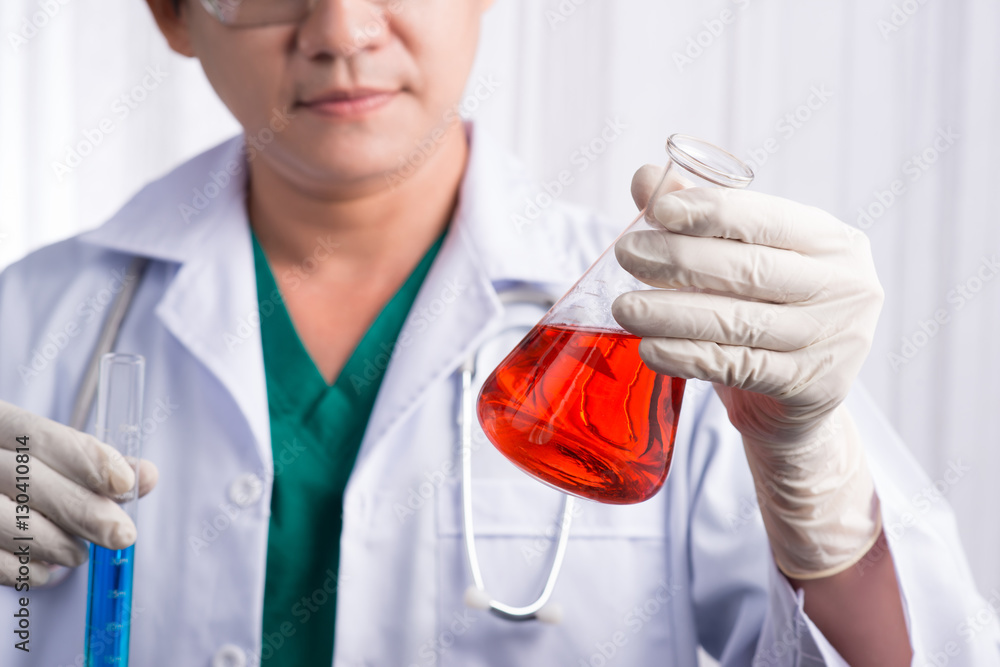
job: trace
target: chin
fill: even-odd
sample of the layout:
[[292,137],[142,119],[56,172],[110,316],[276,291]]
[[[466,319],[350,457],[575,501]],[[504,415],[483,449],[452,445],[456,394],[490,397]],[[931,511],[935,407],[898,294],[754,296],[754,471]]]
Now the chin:
[[274,160],[283,164],[282,170],[288,178],[295,174],[313,187],[361,187],[363,192],[384,189],[399,181],[398,175],[402,174],[407,177],[423,166],[440,147],[439,142],[428,141],[428,134],[418,128],[399,123],[379,123],[319,127],[306,123],[280,136],[274,145],[281,150],[266,150]]
[[396,131],[392,133],[380,132],[374,133],[362,132],[330,137],[325,141],[305,146],[313,155],[313,159],[336,168],[380,174],[402,170],[409,171],[424,164],[440,147],[440,142],[435,142],[425,133],[420,132],[410,133]]
[[314,187],[330,187],[335,189],[360,187],[362,191],[373,191],[385,188],[398,167],[398,159],[395,154],[349,147],[318,149],[314,146],[306,154],[300,153],[293,159],[304,182],[311,182]]

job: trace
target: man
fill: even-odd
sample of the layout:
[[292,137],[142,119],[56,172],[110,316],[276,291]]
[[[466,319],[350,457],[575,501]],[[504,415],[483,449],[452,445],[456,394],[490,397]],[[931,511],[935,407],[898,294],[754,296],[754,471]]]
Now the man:
[[[496,292],[508,284],[565,289],[601,247],[598,223],[560,205],[530,230],[514,230],[504,213],[520,186],[498,153],[454,114],[474,57],[480,20],[489,0],[147,1],[173,50],[199,59],[213,87],[253,140],[226,142],[148,187],[102,228],[34,254],[6,271],[0,284],[0,316],[5,324],[0,394],[3,406],[3,531],[13,524],[13,437],[31,435],[38,478],[32,498],[36,559],[73,568],[86,558],[78,536],[115,549],[133,543],[137,531],[108,497],[135,483],[131,472],[97,443],[20,409],[65,422],[99,328],[74,319],[77,305],[135,256],[150,259],[116,347],[148,357],[147,393],[164,415],[144,426],[149,461],[140,470],[140,490],[158,489],[141,502],[131,653],[136,664],[339,665],[692,664],[699,643],[724,663],[898,665],[956,648],[956,663],[996,660],[995,624],[965,637],[957,625],[984,605],[974,591],[948,513],[922,517],[890,543],[881,528],[904,521],[908,499],[926,481],[863,397],[847,396],[869,346],[882,297],[864,238],[822,212],[763,194],[698,190],[658,198],[651,209],[664,230],[623,238],[616,250],[623,267],[654,286],[704,289],[625,295],[614,304],[615,318],[643,339],[642,358],[656,371],[713,383],[690,382],[678,435],[674,471],[660,497],[632,508],[586,506],[580,514],[555,596],[567,610],[561,625],[513,624],[467,608],[461,598],[469,582],[459,524],[454,457],[460,364],[505,318]],[[483,447],[477,454],[477,516],[490,591],[511,601],[532,596],[548,546],[536,546],[554,507],[545,489],[510,472]],[[32,653],[4,645],[3,664],[72,664],[80,652],[86,578],[82,567],[40,589],[47,571],[31,567]],[[22,379],[13,369],[67,319],[80,327],[47,373]],[[650,197],[657,170],[639,170],[632,190],[640,207]],[[190,194],[212,181],[218,194],[205,205],[193,206]],[[0,573],[14,584],[16,556],[0,551]],[[431,142],[419,166],[399,159]],[[741,502],[759,503],[762,517],[741,511]]]

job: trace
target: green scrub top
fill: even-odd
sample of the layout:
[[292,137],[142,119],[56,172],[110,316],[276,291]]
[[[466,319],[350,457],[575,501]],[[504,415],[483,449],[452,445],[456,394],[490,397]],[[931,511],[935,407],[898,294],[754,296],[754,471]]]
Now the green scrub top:
[[385,370],[384,353],[393,347],[419,289],[441,245],[444,236],[438,239],[371,325],[332,386],[327,385],[298,336],[282,300],[262,247],[253,235],[253,246],[274,465],[274,475],[267,549],[261,661],[275,665],[328,667],[332,665],[343,495]]

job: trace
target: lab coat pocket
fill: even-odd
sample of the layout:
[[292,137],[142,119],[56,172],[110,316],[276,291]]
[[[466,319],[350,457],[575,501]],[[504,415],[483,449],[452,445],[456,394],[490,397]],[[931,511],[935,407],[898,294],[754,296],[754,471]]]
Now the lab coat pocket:
[[[632,506],[610,506],[575,499],[565,560],[551,599],[563,617],[559,623],[512,622],[464,605],[464,594],[473,583],[464,539],[460,484],[456,482],[442,488],[437,505],[438,553],[438,634],[422,643],[416,665],[508,666],[526,664],[589,665],[594,655],[609,661],[611,652],[617,664],[653,664],[669,654],[670,607],[679,587],[668,579],[667,518],[663,494],[646,503]],[[562,494],[528,478],[476,479],[473,490],[475,542],[486,589],[493,598],[508,605],[521,606],[533,603],[545,585],[552,564],[561,523]]]

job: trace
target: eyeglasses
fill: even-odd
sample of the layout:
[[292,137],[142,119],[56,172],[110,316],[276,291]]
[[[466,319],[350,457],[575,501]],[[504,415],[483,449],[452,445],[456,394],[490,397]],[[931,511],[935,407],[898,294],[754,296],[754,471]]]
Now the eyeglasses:
[[316,4],[316,0],[200,0],[205,9],[224,25],[232,27],[251,27],[300,22],[305,19]]

